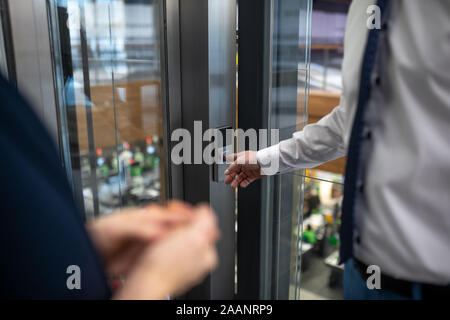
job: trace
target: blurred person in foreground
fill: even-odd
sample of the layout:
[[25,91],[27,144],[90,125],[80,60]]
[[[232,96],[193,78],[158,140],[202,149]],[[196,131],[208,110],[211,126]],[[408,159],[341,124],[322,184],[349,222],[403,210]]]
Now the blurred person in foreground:
[[[250,151],[231,156],[234,161],[225,173],[227,183],[234,187],[247,187],[255,180],[274,172],[271,167],[273,163],[279,163],[278,173],[284,173],[297,168],[310,168],[347,155],[347,163],[340,235],[340,261],[345,264],[344,279],[344,299],[423,299],[450,297],[450,71],[450,1],[394,0],[360,0],[352,2],[348,16],[344,46],[344,59],[342,68],[343,90],[340,105],[316,124],[307,125],[301,132],[294,133],[292,138],[258,152]],[[372,274],[368,270],[369,265],[377,265],[381,272],[379,285],[372,289],[366,283]],[[369,12],[380,13],[379,22],[371,23]]]
[[[214,213],[207,205],[194,207],[178,202],[172,202],[166,207],[154,205],[138,209],[129,209],[85,224],[76,208],[68,182],[57,152],[49,135],[28,104],[4,79],[0,77],[0,234],[0,250],[1,260],[0,269],[0,299],[164,299],[181,294],[201,281],[218,264],[215,246],[219,234]],[[125,283],[113,293],[108,281],[110,277],[124,277]],[[79,283],[71,278],[77,268],[79,272]]]

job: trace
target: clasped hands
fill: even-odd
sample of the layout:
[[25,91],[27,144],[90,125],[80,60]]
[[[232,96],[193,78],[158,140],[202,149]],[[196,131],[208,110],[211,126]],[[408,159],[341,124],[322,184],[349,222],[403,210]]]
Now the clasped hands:
[[95,220],[87,225],[88,232],[105,265],[106,271],[109,276],[124,276],[125,284],[114,294],[113,299],[163,299],[168,295],[179,295],[200,282],[217,264],[217,256],[215,244],[219,237],[219,232],[215,216],[210,207],[206,205],[195,207],[179,202],[171,202],[165,207],[154,205],[138,209],[130,209]]
[[[115,294],[113,298],[118,299],[163,299],[168,295],[179,295],[203,280],[206,275],[217,266],[218,260],[215,245],[219,237],[219,232],[215,215],[209,206],[205,205],[195,207],[179,202],[170,202],[167,207],[153,205],[139,209],[130,209],[93,221],[86,226],[94,244],[102,257],[107,273],[111,276],[124,276],[126,280],[125,284]],[[254,151],[248,151],[237,154],[229,155],[233,162],[225,172],[226,177],[225,182],[235,188],[239,186],[244,188],[263,176]]]

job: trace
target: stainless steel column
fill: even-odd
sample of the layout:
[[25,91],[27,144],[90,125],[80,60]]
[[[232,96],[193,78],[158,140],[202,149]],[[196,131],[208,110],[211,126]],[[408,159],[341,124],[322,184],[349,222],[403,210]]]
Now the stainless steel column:
[[165,17],[165,28],[161,28],[162,32],[161,36],[165,45],[161,47],[162,75],[163,105],[164,129],[165,133],[164,146],[165,151],[167,179],[166,183],[167,197],[173,199],[183,199],[184,195],[183,188],[183,165],[176,165],[171,162],[171,150],[176,143],[170,141],[171,132],[176,129],[182,127],[181,86],[180,34],[180,21],[179,0],[166,0],[161,7],[163,17]]
[[[57,90],[57,83],[64,86],[62,77],[54,67],[55,50],[59,52],[59,41],[54,48],[52,44],[52,40],[51,28],[57,28],[58,23],[57,18],[56,1],[47,2],[46,0],[12,0],[8,1],[10,22],[14,55],[14,79],[18,88],[30,102],[36,113],[44,123],[54,140],[60,152],[62,166],[65,160],[67,173],[74,192],[74,197],[82,213],[84,206],[84,202],[82,194],[81,171],[79,163],[70,162],[69,142],[64,140],[66,135],[59,131],[64,129],[58,121],[68,121],[65,117],[65,106],[61,95],[58,99]],[[60,107],[64,110],[60,115],[59,108]],[[60,62],[58,55],[56,63]],[[49,15],[51,11],[55,12]]]
[[58,143],[58,133],[57,106],[55,92],[53,66],[49,31],[47,5],[45,0],[17,0],[9,2],[10,17],[16,67],[17,84],[19,89],[28,99],[32,104],[35,109],[35,111],[44,123],[54,139],[55,143]]
[[[235,127],[236,104],[236,66],[235,62],[236,30],[236,0],[179,0],[180,20],[181,83],[182,87],[182,109],[183,127],[188,129],[194,137],[194,121],[202,121],[203,130],[226,126]],[[210,168],[206,164],[198,165],[184,165],[184,199],[192,203],[209,202],[217,213],[222,235],[218,247],[220,263],[218,269],[201,285],[194,289],[188,294],[187,298],[212,299],[234,299],[235,226],[235,197],[234,190],[222,183],[212,182]]]

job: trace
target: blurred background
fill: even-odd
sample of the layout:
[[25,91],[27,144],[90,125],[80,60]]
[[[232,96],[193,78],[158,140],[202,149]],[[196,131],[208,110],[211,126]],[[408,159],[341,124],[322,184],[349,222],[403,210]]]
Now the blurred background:
[[337,264],[345,158],[339,159],[312,170],[299,170],[257,183],[248,191],[233,191],[218,181],[212,181],[209,166],[173,166],[169,160],[171,130],[181,127],[188,128],[194,120],[201,120],[210,127],[255,128],[279,129],[281,140],[308,124],[316,122],[338,105],[342,88],[340,70],[342,62],[346,17],[350,0],[267,0],[256,2],[225,0],[34,0],[13,1],[0,0],[0,69],[28,98],[54,138],[81,213],[89,220],[121,209],[177,198],[194,203],[207,200],[217,212],[223,235],[218,247],[221,260],[220,268],[190,297],[203,298],[342,299],[342,267]]
[[[303,212],[304,218],[303,222],[302,269],[300,299],[342,299],[342,278],[343,266],[338,265],[338,238],[343,191],[343,187],[346,159],[342,158],[325,164],[319,167],[305,172],[305,192]],[[309,111],[308,123],[315,123],[338,106],[342,89],[341,68],[343,57],[343,48],[347,14],[349,6],[351,1],[315,0],[313,6],[311,36],[311,67]]]

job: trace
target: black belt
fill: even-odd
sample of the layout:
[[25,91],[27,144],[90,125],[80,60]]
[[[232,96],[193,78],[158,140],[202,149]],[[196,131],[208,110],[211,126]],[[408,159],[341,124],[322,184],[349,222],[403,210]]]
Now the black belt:
[[[417,283],[412,282],[404,280],[396,279],[382,273],[380,277],[381,285],[381,289],[386,290],[404,297],[411,299],[413,298],[413,292],[415,286],[419,285],[421,289],[421,298],[425,300],[432,299],[448,299],[450,296],[450,286],[443,286],[427,284]],[[355,266],[358,271],[364,280],[366,281],[370,274],[367,274],[367,268],[369,267],[362,262],[355,258],[353,258]]]

